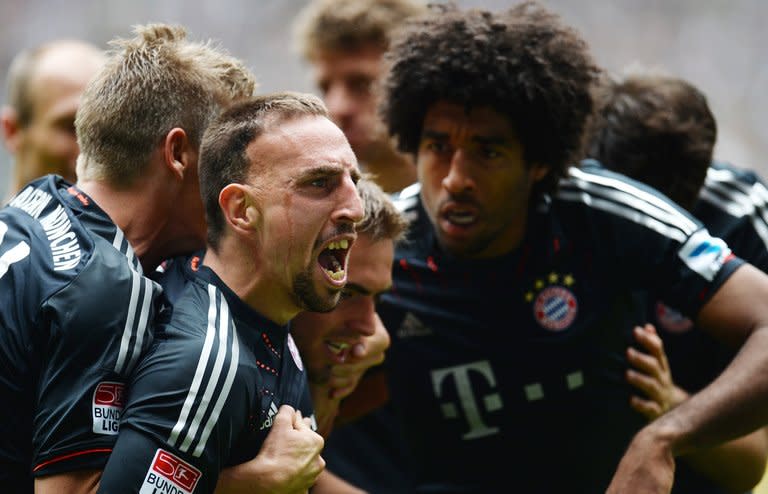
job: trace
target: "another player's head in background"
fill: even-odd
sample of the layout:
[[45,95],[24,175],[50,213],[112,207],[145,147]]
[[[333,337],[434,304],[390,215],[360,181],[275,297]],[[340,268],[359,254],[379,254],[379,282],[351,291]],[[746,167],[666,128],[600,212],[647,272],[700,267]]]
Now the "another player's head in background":
[[[116,191],[130,195],[129,205],[143,210],[124,214],[143,214],[149,237],[133,240],[134,247],[145,265],[155,265],[165,259],[203,246],[206,232],[198,178],[198,154],[203,134],[209,123],[221,110],[234,102],[252,96],[256,86],[254,77],[242,63],[211,43],[188,40],[184,27],[161,24],[135,26],[133,38],[113,40],[109,60],[86,90],[75,122],[81,152],[77,164],[78,184],[90,194],[99,194],[96,201],[118,210],[109,213],[120,224],[130,224],[138,229],[136,222],[120,215],[126,207],[118,205]],[[110,194],[98,193],[106,188]]]
[[689,82],[662,72],[634,66],[627,69],[623,75],[606,80],[598,92],[598,109],[593,125],[587,155],[599,161],[605,166],[654,187],[688,210],[693,208],[711,163],[717,135],[717,125],[704,94]]
[[463,10],[451,5],[435,5],[430,16],[414,19],[405,31],[395,38],[387,56],[392,67],[385,80],[383,114],[390,134],[396,138],[401,151],[416,156],[422,200],[442,247],[455,254],[470,257],[489,257],[503,254],[518,245],[524,232],[530,198],[553,191],[570,164],[581,157],[586,123],[593,110],[593,86],[599,74],[583,38],[573,29],[563,24],[559,17],[535,2],[526,2],[505,11]]
[[392,35],[407,19],[425,12],[425,4],[417,0],[312,0],[301,12],[295,23],[297,45],[304,59],[312,65],[316,84],[321,92],[331,117],[344,132],[361,163],[387,191],[392,192],[411,184],[415,179],[413,165],[397,154],[387,135],[377,112],[379,100],[379,82],[385,71],[383,56],[389,46]]
[[50,173],[58,174],[72,182],[76,181],[75,167],[78,150],[74,123],[81,96],[86,86],[102,66],[106,58],[104,52],[94,45],[78,40],[56,40],[21,52],[13,59],[7,77],[7,99],[0,115],[3,137],[6,147],[13,156],[14,166],[10,193],[15,193],[31,180]]

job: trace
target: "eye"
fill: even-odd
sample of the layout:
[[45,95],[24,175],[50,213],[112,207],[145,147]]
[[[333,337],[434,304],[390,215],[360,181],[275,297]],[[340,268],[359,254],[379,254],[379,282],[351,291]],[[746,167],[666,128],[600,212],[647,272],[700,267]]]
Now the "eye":
[[448,145],[442,141],[433,141],[426,142],[426,149],[439,154],[445,153],[449,151]]
[[496,148],[490,147],[483,147],[481,150],[481,154],[484,159],[495,159],[497,158],[502,154],[495,149]]
[[314,187],[322,188],[326,188],[328,186],[329,180],[328,178],[324,177],[320,178],[316,178],[310,181],[310,185]]
[[365,78],[354,78],[349,81],[349,87],[351,92],[358,95],[363,95],[367,94],[371,91],[372,85],[372,80]]

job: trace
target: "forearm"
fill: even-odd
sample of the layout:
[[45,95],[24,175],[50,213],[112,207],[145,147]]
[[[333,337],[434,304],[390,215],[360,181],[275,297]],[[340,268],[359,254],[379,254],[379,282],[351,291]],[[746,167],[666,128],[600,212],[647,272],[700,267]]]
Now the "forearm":
[[761,427],[768,423],[768,352],[764,351],[768,344],[768,327],[761,327],[754,331],[732,362],[718,378],[705,388],[649,425],[646,433],[669,448],[675,456],[687,454],[699,449],[707,448],[744,435]]
[[102,472],[101,470],[82,470],[40,477],[35,479],[35,494],[57,494],[63,492],[75,494],[95,494],[98,488]]
[[691,453],[681,458],[692,468],[716,483],[728,492],[737,493],[747,492],[759,483],[764,473],[768,456],[768,434],[764,428],[747,435],[712,448],[705,449]]
[[317,483],[311,488],[311,494],[366,494],[366,491],[356,487],[343,479],[337,476],[328,470],[324,470],[318,477]]
[[275,478],[275,475],[280,473],[279,465],[274,465],[270,468],[269,463],[258,458],[246,463],[226,468],[221,470],[215,490],[215,494],[267,494],[273,491],[274,486],[280,484],[280,480]]

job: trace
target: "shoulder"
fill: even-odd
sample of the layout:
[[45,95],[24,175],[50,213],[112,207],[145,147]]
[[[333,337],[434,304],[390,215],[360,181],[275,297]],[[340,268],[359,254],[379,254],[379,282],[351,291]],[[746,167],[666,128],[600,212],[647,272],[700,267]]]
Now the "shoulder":
[[652,230],[682,242],[701,227],[701,223],[682,208],[658,191],[642,183],[606,169],[593,160],[586,160],[578,167],[571,167],[566,177],[561,180],[555,199],[567,203],[568,210],[573,211],[574,206],[596,220],[617,221],[641,229]]
[[741,216],[753,214],[756,208],[765,208],[768,197],[768,190],[765,184],[754,171],[738,168],[728,163],[722,162],[713,162],[712,166],[708,169],[706,178],[699,197],[700,201],[708,203],[728,213],[732,216]]
[[[0,252],[9,261],[8,266],[16,269],[19,276],[27,283],[48,287],[50,291],[56,290],[67,283],[81,271],[91,258],[94,248],[94,239],[90,232],[66,204],[59,198],[55,180],[50,176],[31,183],[15,196],[0,212]],[[19,271],[23,266],[25,271]]]

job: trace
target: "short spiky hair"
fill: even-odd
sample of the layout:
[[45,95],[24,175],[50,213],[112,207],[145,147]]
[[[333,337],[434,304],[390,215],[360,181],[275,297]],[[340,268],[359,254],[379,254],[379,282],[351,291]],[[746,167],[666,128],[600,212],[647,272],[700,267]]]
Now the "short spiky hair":
[[389,194],[385,193],[370,177],[365,177],[357,182],[357,187],[364,209],[364,219],[356,225],[357,234],[365,234],[374,242],[387,239],[397,242],[403,237],[408,225],[407,220],[394,204]]
[[233,105],[219,116],[206,131],[201,148],[199,171],[200,188],[208,225],[208,245],[216,251],[224,228],[225,220],[218,201],[221,190],[229,184],[245,182],[252,164],[246,153],[248,145],[274,125],[278,125],[284,121],[301,116],[315,116],[328,117],[327,109],[322,101],[314,95],[290,92],[281,92],[252,98]]
[[204,131],[211,118],[224,106],[253,94],[256,86],[254,77],[240,61],[230,56],[210,43],[187,41],[184,27],[161,24],[135,26],[133,39],[115,39],[110,43],[113,48],[106,66],[86,90],[76,117],[76,125],[81,154],[78,164],[78,174],[84,178],[105,180],[116,186],[128,185],[141,174],[152,152],[170,130],[176,127],[184,128],[194,146],[199,146]]
[[296,42],[301,54],[308,60],[316,59],[320,53],[342,51],[352,51],[363,46],[377,46],[384,50],[388,47],[392,33],[397,28],[408,18],[425,11],[426,5],[418,0],[313,0],[301,11],[294,26]]
[[690,83],[655,70],[635,66],[627,69],[624,75],[615,79],[607,79],[598,92],[599,107],[593,125],[587,154],[610,168],[656,188],[688,210],[693,208],[711,163],[717,132],[716,120],[710,110],[705,95]]
[[454,5],[432,5],[432,15],[413,20],[407,29],[394,39],[387,57],[391,69],[385,81],[382,115],[391,135],[395,136],[402,151],[413,154],[417,152],[425,113],[434,102],[443,100],[471,107],[488,106],[508,118],[516,131],[524,150],[524,157],[528,165],[536,163],[550,167],[550,172],[537,189],[543,191],[552,190],[571,162],[581,157],[585,124],[593,110],[592,87],[599,73],[588,51],[587,45],[575,30],[564,25],[556,15],[535,2],[525,2],[505,12],[496,13],[480,10],[461,11]]

